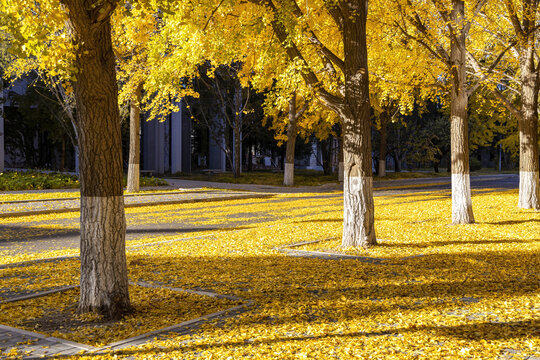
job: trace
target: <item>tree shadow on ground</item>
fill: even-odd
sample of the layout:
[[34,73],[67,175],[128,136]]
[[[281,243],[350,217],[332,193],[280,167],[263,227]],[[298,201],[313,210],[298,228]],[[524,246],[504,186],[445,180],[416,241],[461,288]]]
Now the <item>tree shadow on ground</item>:
[[[58,228],[46,228],[33,226],[11,225],[0,225],[0,246],[8,246],[12,244],[23,243],[33,243],[43,241],[48,242],[52,240],[59,241],[69,239],[74,239],[78,241],[80,234],[79,228],[70,227]],[[130,240],[134,240],[137,235],[154,235],[177,234],[220,230],[221,231],[231,231],[249,228],[246,226],[238,226],[224,227],[220,226],[182,227],[178,225],[164,224],[154,224],[147,227],[128,227],[126,230],[126,235]]]
[[[380,327],[380,331],[337,333],[334,329],[323,335],[313,337],[302,334],[280,335],[270,337],[260,336],[247,343],[243,340],[217,341],[202,345],[188,343],[181,346],[160,347],[149,345],[144,349],[122,350],[122,354],[147,355],[153,352],[195,351],[221,347],[240,347],[338,337],[349,338],[421,333],[443,340],[512,340],[539,333],[540,320],[472,320],[465,324],[448,324],[454,312],[462,312],[464,317],[478,310],[467,311],[479,302],[486,319],[501,301],[537,295],[540,290],[540,274],[530,270],[540,268],[540,259],[536,253],[528,251],[486,251],[445,254],[438,253],[410,259],[398,264],[371,264],[353,260],[329,261],[321,259],[288,257],[284,255],[229,255],[230,251],[237,251],[228,242],[222,253],[217,255],[204,255],[199,252],[174,254],[173,245],[147,249],[142,253],[128,253],[130,278],[179,288],[211,290],[221,294],[233,295],[254,301],[256,306],[240,317],[223,323],[220,332],[227,329],[233,333],[262,325],[269,329],[299,327],[320,324],[346,323],[350,321],[367,322]],[[425,314],[438,314],[429,325],[392,325],[390,318],[401,312],[411,312],[411,321]],[[219,333],[215,328],[204,326],[201,331],[204,337],[210,339]],[[199,241],[192,246],[204,246]]]
[[[366,337],[396,336],[418,332],[436,334],[440,336],[455,338],[459,340],[472,341],[478,340],[493,341],[504,339],[513,339],[532,335],[529,330],[540,328],[540,321],[520,321],[496,323],[489,322],[448,326],[420,326],[377,331],[330,333],[321,335],[287,336],[273,336],[269,338],[233,341],[218,341],[208,344],[185,343],[180,346],[171,346],[167,347],[147,345],[142,349],[135,349],[119,350],[122,355],[147,355],[155,353],[168,353],[178,351],[197,352],[214,348],[249,348],[261,345],[278,345],[283,343],[330,339],[355,339]],[[77,355],[77,357],[84,357],[84,355]],[[188,333],[189,331],[182,333],[182,335]]]
[[420,243],[416,243],[411,242],[405,243],[398,242],[392,243],[383,241],[379,242],[377,246],[391,248],[425,248],[442,246],[463,245],[468,245],[466,244],[475,245],[504,244],[523,243],[535,243],[540,240],[520,239],[496,239],[492,240],[488,239],[483,239],[481,240],[474,240],[458,241],[460,240],[437,241],[433,240]]
[[508,220],[504,221],[488,222],[480,222],[477,224],[496,225],[513,225],[517,224],[536,223],[534,222],[539,223],[540,221],[540,219],[528,219],[524,220]]

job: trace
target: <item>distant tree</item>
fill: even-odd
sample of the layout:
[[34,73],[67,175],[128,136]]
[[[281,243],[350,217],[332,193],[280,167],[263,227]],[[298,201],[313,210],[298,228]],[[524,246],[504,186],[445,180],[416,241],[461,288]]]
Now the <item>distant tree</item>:
[[[6,110],[7,114],[5,121],[7,126],[6,143],[7,147],[15,151],[22,151],[25,159],[26,166],[31,167],[54,168],[64,170],[66,166],[67,151],[65,147],[76,143],[75,137],[71,121],[66,115],[62,107],[48,87],[40,78],[35,78],[27,88],[24,94],[9,92],[8,97],[12,106]],[[54,149],[60,152],[60,160],[58,164],[54,163]],[[30,81],[31,77],[26,79]]]

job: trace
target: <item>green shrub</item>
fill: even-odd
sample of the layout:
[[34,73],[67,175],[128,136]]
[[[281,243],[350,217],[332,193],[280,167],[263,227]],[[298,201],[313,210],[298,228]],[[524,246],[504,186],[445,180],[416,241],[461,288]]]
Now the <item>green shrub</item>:
[[[79,188],[80,184],[77,176],[58,173],[42,173],[34,171],[23,172],[21,171],[7,171],[0,174],[0,191],[36,190],[51,189],[60,189]],[[163,179],[151,177],[140,177],[140,186],[163,186],[168,184]],[[126,182],[126,180],[124,176],[124,186]]]
[[7,171],[0,174],[0,191],[32,190],[54,189],[73,188],[78,188],[80,184],[77,176],[57,173],[48,173],[48,174],[31,171],[25,172]]

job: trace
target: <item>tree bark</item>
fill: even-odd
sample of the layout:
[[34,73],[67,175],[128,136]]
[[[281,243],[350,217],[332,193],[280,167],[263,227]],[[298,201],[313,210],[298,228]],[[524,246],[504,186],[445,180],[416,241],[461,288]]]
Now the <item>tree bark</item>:
[[107,318],[118,318],[131,310],[128,292],[128,281],[125,251],[125,221],[122,182],[123,173],[120,122],[117,97],[118,93],[115,70],[115,60],[112,47],[110,16],[115,7],[114,3],[105,2],[90,11],[87,2],[82,0],[63,0],[69,11],[69,22],[76,51],[75,64],[78,70],[74,87],[77,115],[77,130],[80,153],[81,213],[81,238],[80,255],[81,267],[79,313],[96,312]]
[[61,147],[61,152],[60,167],[60,171],[65,171],[65,167],[66,149],[66,138],[65,134],[62,138]]
[[319,141],[321,153],[323,171],[324,175],[330,175],[332,172],[332,161],[331,163],[332,155],[332,150],[333,136],[329,135],[325,140],[321,140]]
[[374,225],[374,212],[372,166],[371,145],[371,128],[366,37],[367,0],[345,2],[341,4],[341,10],[344,16],[343,29],[345,87],[346,106],[342,115],[344,130],[344,217],[342,245],[346,247],[350,246],[367,248],[376,244],[376,239]]
[[338,182],[343,183],[344,179],[344,165],[343,144],[343,135],[342,132],[339,138],[338,167]]
[[0,172],[1,174],[4,170],[5,164],[5,146],[4,141],[5,143],[4,136],[4,95],[3,78],[3,74],[0,74]]
[[398,153],[399,150],[396,150],[396,151],[392,156],[394,160],[394,171],[397,173],[401,172],[401,158],[399,154]]
[[251,172],[252,170],[253,172],[253,145],[250,140],[249,146],[248,144],[247,149],[248,149],[247,166],[247,171]]
[[[451,146],[452,178],[452,224],[467,224],[474,223],[474,219],[472,207],[470,183],[469,158],[468,129],[468,97],[466,85],[466,50],[465,43],[466,39],[464,31],[457,31],[455,37],[451,37],[451,42],[450,57],[451,65],[450,70],[452,75],[451,104]],[[464,19],[464,0],[453,0],[453,9],[451,13],[452,20],[457,24],[463,23]]]
[[538,78],[538,73],[535,69],[534,62],[534,46],[529,46],[520,58],[521,78],[522,85],[521,92],[522,103],[521,112],[521,117],[518,122],[519,129],[520,149],[520,173],[519,196],[518,207],[526,209],[540,209],[539,168],[538,133],[538,87],[540,82]]
[[380,132],[379,160],[378,175],[380,177],[386,176],[386,166],[387,144],[387,133],[388,117],[386,112],[382,112],[380,116],[381,127]]
[[135,89],[134,99],[130,101],[130,131],[129,154],[127,181],[127,192],[138,192],[140,183],[140,104],[142,92],[142,84]]
[[294,94],[289,100],[289,109],[287,134],[286,153],[285,158],[284,177],[283,184],[286,186],[294,186],[294,164],[295,154],[296,130],[296,95]]
[[238,80],[237,81],[238,83],[235,89],[234,99],[235,109],[236,113],[234,114],[233,145],[233,156],[234,162],[233,175],[235,178],[240,176],[241,172],[241,145],[242,141],[241,137],[242,135],[241,131],[242,123],[242,115],[241,111],[242,105],[242,89],[240,84]]

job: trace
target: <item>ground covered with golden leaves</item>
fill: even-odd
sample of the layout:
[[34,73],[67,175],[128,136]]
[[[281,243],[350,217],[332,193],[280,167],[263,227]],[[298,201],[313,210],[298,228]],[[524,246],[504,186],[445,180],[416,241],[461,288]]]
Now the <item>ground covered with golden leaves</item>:
[[[540,213],[517,209],[517,191],[473,193],[473,204],[477,225],[449,226],[451,203],[447,191],[376,197],[376,230],[380,245],[368,250],[340,249],[339,244],[342,222],[342,193],[284,194],[272,198],[171,205],[127,209],[128,224],[172,222],[193,225],[192,233],[137,238],[127,242],[130,279],[181,288],[206,290],[253,300],[253,306],[242,314],[223,320],[206,322],[196,332],[151,342],[141,347],[116,351],[118,357],[190,359],[287,358],[339,359],[362,358],[390,359],[479,358],[487,359],[513,357],[540,356]],[[31,272],[31,286],[51,287],[74,283],[78,269],[77,261],[67,261],[67,269],[55,272],[37,267]],[[289,243],[328,239],[305,246],[298,250],[349,254],[378,259],[376,264],[360,259],[331,260],[315,257],[292,257],[279,250]],[[75,226],[77,213],[19,218],[18,222],[46,221],[34,229],[41,232],[51,220],[49,231]],[[0,287],[4,292],[23,287],[22,268],[0,270]],[[5,251],[1,261],[5,263],[56,255],[77,254],[71,249],[28,255],[19,250],[15,252]],[[39,317],[37,307],[29,306],[20,318]],[[93,333],[97,342],[108,342],[105,328]],[[179,308],[169,302],[161,309],[172,314]],[[0,308],[3,314],[12,305],[4,304]],[[133,293],[134,302],[145,298]],[[6,217],[0,224],[16,221]],[[54,223],[64,216],[68,221]]]

